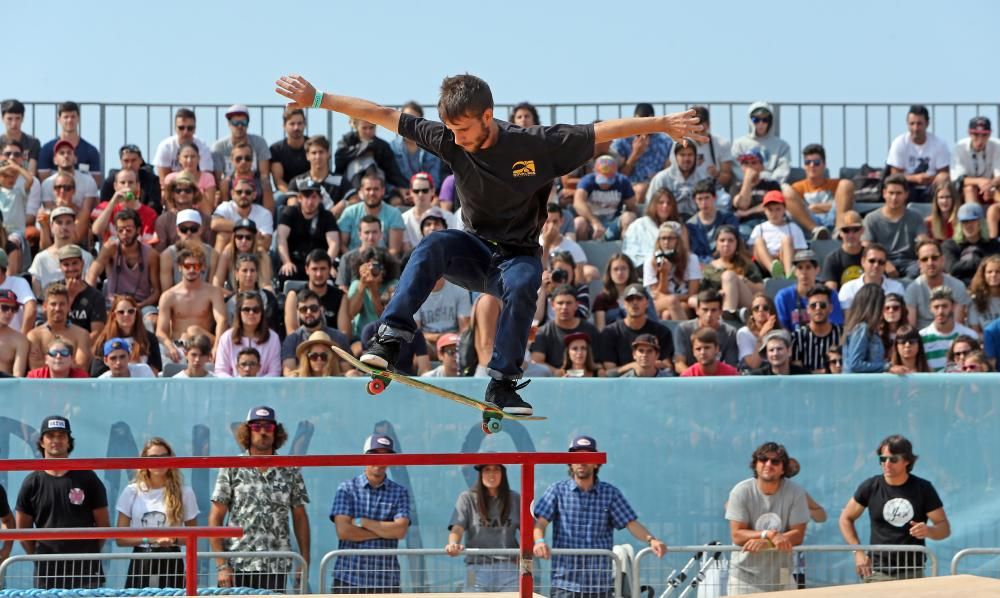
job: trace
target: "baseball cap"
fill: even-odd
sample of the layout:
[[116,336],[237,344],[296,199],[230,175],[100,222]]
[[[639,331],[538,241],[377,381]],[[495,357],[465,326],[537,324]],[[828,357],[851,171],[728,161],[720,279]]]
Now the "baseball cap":
[[568,347],[571,343],[577,340],[585,340],[588,344],[592,344],[592,339],[589,333],[578,331],[565,335],[563,338],[564,345]]
[[751,148],[742,153],[738,157],[738,161],[742,163],[749,160],[754,159],[762,163],[764,162],[763,155],[759,149],[755,148]]
[[439,337],[436,343],[437,352],[439,353],[446,347],[452,345],[458,346],[460,339],[459,335],[454,333],[446,333]]
[[447,224],[443,211],[437,207],[431,207],[423,216],[420,221],[421,227],[425,221],[430,218],[435,218],[439,220],[443,223]]
[[59,261],[75,258],[82,259],[83,255],[82,249],[78,245],[72,244],[63,247],[58,250],[57,255]]
[[71,428],[69,420],[64,417],[55,415],[44,418],[42,422],[39,433],[43,434],[49,431],[59,430],[64,431],[68,434],[71,433]]
[[202,226],[202,216],[197,210],[191,209],[184,209],[177,213],[176,222],[177,226],[187,223],[194,223]]
[[659,343],[658,339],[654,335],[646,333],[647,334],[640,334],[632,341],[631,345],[633,348],[639,345],[646,345],[658,350],[659,348]]
[[810,249],[796,250],[793,255],[792,263],[795,264],[802,262],[810,261],[815,265],[819,265],[818,259],[815,252]]
[[302,183],[298,185],[297,184],[299,193],[310,191],[316,191],[318,192],[322,190],[322,187],[319,182],[313,181],[311,178]]
[[384,450],[390,453],[395,453],[393,440],[389,436],[382,434],[373,434],[366,439],[363,450],[364,454],[369,454],[379,450]]
[[762,205],[765,206],[771,203],[778,203],[784,205],[785,203],[785,199],[782,193],[776,190],[773,190],[766,193],[762,201]]
[[7,289],[0,289],[0,303],[17,304],[17,296],[15,292],[11,290]]
[[68,215],[75,217],[76,213],[73,209],[67,206],[61,206],[54,208],[50,214],[50,220],[54,220],[56,218],[61,216]]
[[8,265],[8,258],[7,254],[4,249],[0,248],[0,269],[6,269]]
[[254,221],[249,219],[244,218],[239,220],[234,224],[233,229],[234,233],[237,230],[249,230],[256,234],[258,229]]
[[609,155],[602,155],[595,160],[594,166],[594,170],[596,182],[600,185],[606,185],[612,183],[617,173],[617,163],[615,158]]
[[103,355],[106,356],[116,350],[122,350],[127,353],[131,353],[131,346],[128,340],[118,337],[107,340],[103,345]]
[[627,286],[624,291],[623,295],[623,299],[627,299],[634,296],[640,296],[645,297],[645,291],[643,287],[640,283],[632,283]]
[[970,134],[973,133],[982,133],[989,134],[991,131],[991,122],[987,117],[981,116],[976,116],[970,120],[968,129]]
[[234,104],[229,107],[225,114],[226,119],[235,114],[243,114],[249,116],[249,111],[247,106],[243,104]]
[[53,148],[53,155],[57,153],[61,147],[65,146],[69,147],[75,151],[75,146],[70,141],[63,139],[59,139],[55,144]]
[[246,422],[261,421],[268,421],[275,422],[276,420],[275,410],[267,406],[259,406],[250,409],[247,415]]
[[568,450],[570,452],[584,451],[597,452],[597,445],[596,440],[592,437],[584,435],[581,435],[574,438]]
[[957,217],[960,222],[975,221],[983,218],[983,210],[980,204],[974,203],[966,203],[959,207]]

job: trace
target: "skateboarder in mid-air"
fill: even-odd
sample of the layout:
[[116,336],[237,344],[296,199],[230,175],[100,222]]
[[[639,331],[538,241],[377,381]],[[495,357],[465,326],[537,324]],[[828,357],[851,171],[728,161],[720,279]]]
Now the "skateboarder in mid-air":
[[546,203],[553,179],[571,171],[593,157],[595,144],[626,136],[665,133],[675,139],[686,137],[707,142],[694,110],[658,117],[615,119],[593,124],[520,127],[494,119],[492,93],[485,81],[467,74],[445,78],[441,86],[438,111],[443,123],[418,118],[369,101],[321,92],[300,75],[282,76],[276,83],[276,92],[290,100],[289,108],[323,108],[376,124],[415,142],[422,148],[442,158],[453,170],[465,231],[445,230],[431,233],[414,250],[380,322],[378,330],[360,360],[374,368],[393,369],[402,341],[410,341],[416,328],[413,317],[441,277],[467,289],[490,294],[502,300],[493,354],[487,368],[491,377],[484,402],[510,414],[531,415],[532,407],[517,394],[522,364],[543,270],[540,258],[539,233],[546,216]]

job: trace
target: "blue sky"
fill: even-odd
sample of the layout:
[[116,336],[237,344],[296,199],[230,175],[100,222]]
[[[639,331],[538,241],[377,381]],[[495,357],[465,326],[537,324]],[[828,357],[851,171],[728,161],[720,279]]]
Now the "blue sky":
[[[272,83],[279,74],[299,71],[325,89],[393,104],[413,99],[432,104],[443,76],[468,70],[490,82],[497,102],[699,101],[868,102],[998,101],[1000,90],[987,24],[1000,21],[1000,3],[990,1],[850,0],[823,3],[781,0],[764,3],[701,1],[479,3],[472,1],[411,2],[179,1],[169,3],[108,1],[85,3],[56,0],[45,5],[46,17],[40,16],[37,2],[6,3],[4,10],[6,23],[28,23],[11,59],[5,61],[4,95],[43,102],[70,98],[82,101],[195,103],[279,103]],[[903,118],[892,116],[894,132],[903,130]]]

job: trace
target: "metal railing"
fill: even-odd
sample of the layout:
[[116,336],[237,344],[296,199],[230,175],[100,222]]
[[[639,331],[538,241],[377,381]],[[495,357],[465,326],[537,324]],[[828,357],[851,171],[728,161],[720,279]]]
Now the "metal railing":
[[[319,594],[329,593],[334,563],[338,557],[394,557],[398,563],[400,574],[400,587],[403,592],[420,593],[442,593],[471,591],[475,584],[473,576],[475,565],[466,566],[465,557],[509,557],[512,570],[516,573],[518,569],[517,559],[520,552],[516,549],[467,549],[454,557],[449,557],[443,549],[359,549],[355,550],[335,550],[324,555],[320,563],[319,576]],[[608,566],[590,569],[574,568],[574,574],[589,575],[592,579],[610,573],[609,586],[616,598],[622,597],[623,562],[613,551],[597,549],[551,549],[553,557],[589,558],[608,559]],[[532,565],[536,591],[546,595],[550,587],[549,579],[551,568],[547,561],[535,558]],[[381,575],[391,571],[366,569],[363,573]],[[515,574],[513,586],[504,588],[504,591],[514,591],[517,587]],[[428,558],[435,558],[434,566],[426,563]]]
[[[122,561],[164,561],[183,558],[182,553],[138,553],[119,552],[113,553],[40,554],[12,556],[0,563],[0,588],[5,589],[24,586],[8,581],[25,579],[34,581],[34,574],[20,575],[9,575],[8,571],[22,563],[53,562],[77,560]],[[206,561],[210,559],[223,558],[284,559],[295,561],[293,568],[289,573],[288,581],[294,581],[293,572],[297,570],[307,571],[308,567],[301,554],[289,551],[233,552],[206,552],[198,552],[197,561]],[[105,580],[100,587],[111,588],[124,588],[126,577],[121,571],[109,572],[104,571]],[[208,587],[216,585],[216,577],[210,573],[202,573],[201,582],[196,587]],[[308,575],[304,572],[296,589],[298,594],[305,594],[307,589]],[[208,567],[209,572],[214,572],[214,568]],[[117,584],[112,580],[122,580]],[[193,594],[187,589],[189,595],[197,595]]]
[[[628,580],[632,597],[647,595],[650,590],[654,596],[686,596],[701,590],[715,596],[754,588],[761,591],[774,591],[807,587],[821,587],[856,583],[860,581],[852,554],[859,550],[880,555],[888,561],[875,570],[894,572],[899,577],[938,576],[938,563],[935,554],[923,546],[887,545],[803,545],[795,547],[790,553],[771,550],[754,553],[744,553],[739,545],[706,545],[672,546],[662,560],[646,558],[653,554],[652,549],[646,548],[636,553]],[[733,577],[734,564],[750,572]]]
[[[906,131],[906,115],[911,103],[793,102],[775,102],[775,132],[791,145],[793,165],[800,165],[802,148],[811,143],[822,143],[826,150],[830,172],[835,175],[842,166],[857,167],[864,163],[879,166],[883,165],[892,138]],[[144,156],[149,162],[159,141],[173,134],[173,115],[178,107],[192,108],[198,116],[198,136],[208,144],[228,134],[224,113],[230,104],[82,102],[81,134],[97,146],[102,155],[105,171],[117,165],[117,149],[127,142],[144,148]],[[1000,122],[1000,105],[994,102],[939,102],[926,105],[931,115],[930,130],[950,145],[966,136],[966,122],[974,116],[983,115]],[[748,133],[749,128],[747,111],[751,101],[703,101],[654,101],[653,106],[658,114],[682,110],[696,104],[709,107],[713,133],[731,141]],[[602,102],[598,103],[549,103],[536,105],[544,125],[559,122],[582,123],[631,115],[636,102]],[[57,130],[56,102],[31,101],[26,103],[24,129],[44,142],[56,136]],[[271,143],[283,138],[282,123],[283,103],[250,105],[250,132],[261,135]],[[328,111],[307,110],[308,134],[324,134],[334,143],[334,131],[348,131],[346,117]],[[495,115],[506,120],[513,103],[496,105]],[[425,104],[425,114],[436,119],[436,104]]]
[[973,559],[970,557],[983,556],[990,557],[990,563],[973,568],[968,572],[971,574],[996,578],[1000,577],[1000,548],[966,548],[957,552],[952,559],[950,565],[950,575],[959,575],[959,568],[963,560],[967,561]]

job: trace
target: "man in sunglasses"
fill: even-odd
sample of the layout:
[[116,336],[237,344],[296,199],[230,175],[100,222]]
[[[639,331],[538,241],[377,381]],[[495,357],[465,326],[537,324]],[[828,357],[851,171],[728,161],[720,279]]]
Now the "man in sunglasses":
[[204,234],[207,232],[203,224],[202,213],[195,209],[188,208],[178,211],[175,217],[174,235],[177,241],[166,247],[160,255],[158,273],[161,292],[181,282],[183,273],[177,258],[179,252],[185,244],[195,243],[202,247],[206,261],[206,266],[201,271],[201,278],[206,282],[211,281],[218,265],[219,255],[211,245],[204,240]]
[[728,595],[736,595],[780,590],[795,589],[795,580],[788,573],[792,568],[792,548],[803,543],[809,518],[809,509],[805,491],[789,479],[789,456],[784,446],[774,442],[765,442],[753,452],[749,466],[754,476],[736,484],[730,493],[726,505],[725,518],[729,522],[732,543],[743,547],[742,551],[731,555]]
[[[815,253],[810,249],[803,249],[795,252],[792,260],[796,284],[782,289],[774,297],[777,315],[782,327],[792,333],[800,327],[808,324],[811,320],[808,300],[808,296],[816,284],[818,269],[818,260]],[[844,317],[839,299],[834,295],[829,302],[829,318],[834,324],[843,325]]]
[[[828,177],[825,148],[821,145],[813,143],[806,146],[803,150],[803,166],[806,178],[785,187],[785,193],[789,206],[790,212],[796,220],[808,230],[814,229],[818,225],[824,227],[829,231],[839,225],[844,214],[853,208],[855,187],[851,179],[834,179]],[[792,206],[803,206],[806,212],[800,216]]]
[[[306,507],[309,497],[301,471],[296,467],[239,467],[221,469],[216,480],[209,519],[209,526],[237,525],[245,529],[242,537],[229,540],[214,537],[210,542],[213,552],[251,552],[291,551],[289,519],[294,531],[299,552],[306,564],[306,572],[310,559],[310,528]],[[285,592],[289,574],[293,571],[292,561],[286,559],[241,557],[237,558],[216,558],[218,587],[248,587]],[[267,405],[251,408],[244,422],[235,431],[236,440],[247,456],[274,456],[289,438],[283,424],[277,422],[275,410]],[[296,571],[298,577],[304,571]]]
[[829,362],[829,350],[840,345],[843,326],[839,324],[834,324],[830,319],[833,302],[836,298],[835,292],[823,285],[815,285],[807,294],[807,308],[808,322],[801,325],[791,334],[792,362],[803,366],[814,373],[825,373]]
[[403,242],[404,252],[409,252],[418,245],[423,238],[422,225],[425,217],[433,210],[433,214],[444,221],[444,228],[458,228],[457,220],[453,213],[436,207],[437,199],[434,186],[435,182],[429,173],[419,171],[410,178],[409,196],[414,208],[405,212],[402,217],[405,228]]
[[18,314],[21,308],[15,292],[8,289],[0,289],[0,372],[17,377],[23,377],[27,374],[28,357],[30,346],[26,336],[19,330],[11,327],[14,316]]
[[865,284],[870,283],[880,285],[886,295],[893,293],[901,295],[905,295],[905,290],[902,284],[886,275],[886,269],[888,262],[888,257],[886,249],[880,245],[872,243],[865,247],[861,259],[862,275],[844,284],[839,291],[838,296],[842,309],[846,311],[850,309],[855,296]]
[[[950,536],[950,526],[939,495],[931,483],[910,473],[918,457],[914,454],[911,442],[901,435],[891,435],[882,441],[875,452],[883,472],[862,482],[841,513],[838,526],[846,543],[857,546],[861,543],[854,522],[868,509],[871,528],[869,544],[877,545],[926,546],[926,539],[943,540]],[[867,583],[924,577],[924,554],[917,552],[871,552],[855,551],[854,556],[857,574]]]
[[[312,291],[318,297],[323,308],[323,315],[326,322],[333,325],[346,334],[350,332],[351,328],[346,297],[346,292],[337,287],[331,279],[332,263],[329,255],[322,250],[316,248],[306,258],[305,272],[307,276],[306,288]],[[285,303],[284,314],[285,330],[293,330],[299,327],[300,318],[298,312],[298,297],[302,289],[288,290]]]
[[145,162],[139,147],[133,144],[127,144],[120,147],[119,154],[121,167],[117,169],[112,169],[103,183],[100,190],[100,201],[109,201],[115,192],[113,181],[120,170],[130,170],[136,173],[141,191],[141,202],[150,207],[159,214],[163,211],[161,196],[161,181],[150,165]]
[[827,256],[824,261],[820,278],[826,286],[835,292],[848,282],[862,275],[862,254],[864,247],[861,241],[863,226],[861,217],[855,210],[850,210],[841,214],[841,220],[835,235],[840,239],[841,245]]
[[196,334],[204,334],[214,341],[227,327],[225,300],[220,289],[207,283],[202,273],[207,266],[207,254],[200,242],[188,241],[179,243],[180,247],[175,259],[181,270],[181,281],[163,291],[158,307],[156,334],[161,344],[161,355],[165,363],[169,360],[174,363],[183,363],[183,357],[181,349],[184,345],[177,340]]
[[924,239],[917,244],[917,258],[921,275],[905,288],[905,300],[908,311],[910,325],[919,329],[928,326],[935,318],[930,307],[932,293],[934,289],[942,287],[949,289],[954,300],[954,320],[964,324],[971,298],[964,282],[944,272],[944,259],[941,245],[936,240]]
[[776,123],[773,108],[769,103],[762,101],[752,103],[748,110],[750,129],[748,134],[735,140],[732,145],[731,151],[733,156],[740,156],[752,150],[758,151],[763,157],[763,167],[760,172],[761,178],[774,181],[780,184],[785,183],[790,173],[790,146],[774,133]]
[[232,176],[236,169],[236,164],[231,158],[233,148],[238,144],[244,142],[249,144],[252,150],[252,170],[266,186],[270,188],[270,168],[271,154],[270,149],[265,139],[258,135],[248,133],[250,119],[248,106],[241,104],[235,104],[230,106],[225,115],[231,135],[219,139],[213,143],[212,149],[217,177]]
[[[299,345],[307,340],[313,332],[322,331],[326,333],[335,344],[345,351],[350,351],[350,339],[338,329],[328,326],[325,320],[323,306],[320,296],[308,287],[296,292],[296,305],[299,327],[289,333],[282,343],[281,354],[283,377],[294,376],[298,369],[298,360],[296,356],[296,350]],[[345,369],[351,369],[348,365]]]
[[179,172],[181,168],[178,158],[180,145],[188,142],[193,143],[197,146],[199,154],[199,171],[210,173],[214,171],[214,163],[212,151],[206,143],[195,136],[196,126],[196,116],[193,110],[186,108],[181,108],[176,111],[174,120],[175,134],[163,140],[158,144],[153,161],[158,178],[162,181],[172,172]]
[[447,333],[440,336],[437,340],[435,346],[440,365],[423,374],[423,376],[436,377],[455,377],[460,375],[458,359],[459,346],[461,339],[458,334],[451,333]]
[[213,213],[211,220],[211,230],[216,233],[215,248],[221,252],[232,239],[233,228],[236,223],[245,219],[253,221],[257,228],[257,247],[270,247],[274,230],[273,219],[269,210],[261,205],[254,203],[255,189],[253,179],[239,179],[234,182],[230,200],[220,203]]
[[232,173],[221,178],[219,186],[219,197],[222,202],[229,201],[235,197],[235,187],[237,183],[244,181],[249,182],[253,191],[251,198],[254,203],[259,204],[271,212],[275,210],[273,195],[269,180],[261,178],[260,174],[253,169],[254,156],[252,146],[246,141],[238,141],[233,146],[230,155],[231,160],[234,165],[234,169]]

